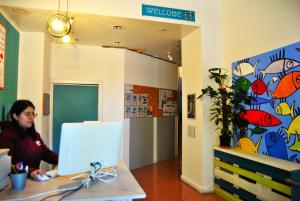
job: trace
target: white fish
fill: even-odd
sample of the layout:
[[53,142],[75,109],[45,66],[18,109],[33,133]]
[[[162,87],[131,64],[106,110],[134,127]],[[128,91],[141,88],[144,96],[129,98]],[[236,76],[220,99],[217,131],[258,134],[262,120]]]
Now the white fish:
[[254,66],[249,62],[249,59],[246,59],[246,60],[239,62],[237,66],[235,67],[233,71],[234,75],[239,77],[241,76],[245,76],[253,73],[255,76],[255,70],[257,65],[259,61],[258,60]]
[[283,59],[282,59],[274,61],[270,64],[269,64],[265,70],[260,70],[263,76],[264,78],[265,76],[265,74],[271,74],[278,73],[289,70],[296,67],[300,65],[300,63],[298,61],[291,59],[285,58]]

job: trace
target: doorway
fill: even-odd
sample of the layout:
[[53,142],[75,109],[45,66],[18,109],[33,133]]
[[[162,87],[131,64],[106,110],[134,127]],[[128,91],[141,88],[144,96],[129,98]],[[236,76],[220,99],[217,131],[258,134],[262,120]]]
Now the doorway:
[[86,85],[82,84],[54,84],[53,87],[53,125],[52,130],[53,134],[52,141],[53,146],[53,150],[57,153],[59,152],[61,129],[62,123],[73,122],[94,121],[98,120],[98,97],[99,85],[90,84]]

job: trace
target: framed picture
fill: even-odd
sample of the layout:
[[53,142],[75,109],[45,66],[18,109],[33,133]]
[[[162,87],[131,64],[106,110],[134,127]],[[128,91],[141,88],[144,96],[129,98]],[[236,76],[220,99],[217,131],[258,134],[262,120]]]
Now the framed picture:
[[196,96],[196,94],[191,94],[187,95],[187,114],[188,118],[195,118],[195,113],[196,115],[195,111],[196,105],[194,104],[196,104],[195,100]]
[[6,28],[0,21],[0,90],[3,89],[4,89],[5,73],[5,54],[6,38]]

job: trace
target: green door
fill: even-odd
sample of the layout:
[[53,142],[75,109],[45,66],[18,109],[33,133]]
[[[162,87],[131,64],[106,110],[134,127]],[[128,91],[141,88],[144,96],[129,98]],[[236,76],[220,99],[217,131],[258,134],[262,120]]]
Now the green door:
[[57,85],[59,84],[53,86],[53,149],[57,154],[59,151],[60,139],[61,131],[61,127],[62,123],[69,122],[73,122],[94,121],[98,119],[98,85]]

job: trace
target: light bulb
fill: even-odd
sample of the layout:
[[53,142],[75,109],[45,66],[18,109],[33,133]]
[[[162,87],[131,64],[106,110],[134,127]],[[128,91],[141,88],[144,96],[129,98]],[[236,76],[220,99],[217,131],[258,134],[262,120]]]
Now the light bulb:
[[58,14],[49,18],[48,23],[48,29],[49,33],[56,37],[61,37],[69,33],[71,29],[71,25],[67,17],[63,15],[59,14]]
[[71,38],[69,34],[62,37],[62,42],[65,43],[70,43],[71,42]]
[[63,31],[64,27],[64,22],[59,19],[57,19],[57,18],[53,20],[50,25],[55,31]]

